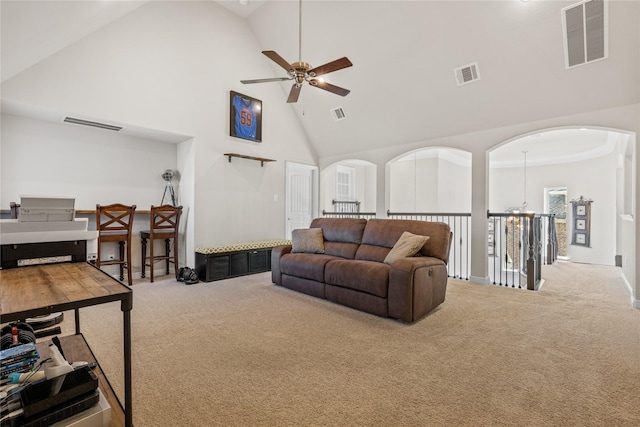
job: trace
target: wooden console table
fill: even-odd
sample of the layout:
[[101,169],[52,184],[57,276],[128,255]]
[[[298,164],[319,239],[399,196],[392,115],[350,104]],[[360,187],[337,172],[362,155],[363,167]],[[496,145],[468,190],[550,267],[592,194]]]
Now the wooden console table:
[[132,426],[131,338],[131,314],[133,299],[133,290],[92,265],[84,262],[39,265],[0,270],[0,314],[2,323],[11,322],[62,311],[75,310],[75,335],[60,338],[66,356],[72,361],[80,360],[93,361],[93,355],[80,331],[79,308],[117,301],[121,301],[121,310],[123,314],[124,390],[124,409],[99,368],[96,373],[99,378],[99,386],[111,406],[112,416],[112,425]]

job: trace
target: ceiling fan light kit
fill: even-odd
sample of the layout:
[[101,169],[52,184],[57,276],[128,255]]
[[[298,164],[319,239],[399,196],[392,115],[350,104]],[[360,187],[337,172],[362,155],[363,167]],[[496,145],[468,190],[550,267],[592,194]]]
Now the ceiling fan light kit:
[[337,86],[316,78],[323,75],[349,67],[353,65],[347,57],[343,57],[338,59],[314,68],[308,63],[301,60],[301,42],[302,36],[301,13],[301,5],[302,1],[300,0],[299,5],[299,61],[291,63],[288,62],[273,50],[266,50],[261,52],[286,71],[288,75],[285,77],[245,80],[241,80],[241,83],[246,84],[261,83],[279,81],[294,80],[287,100],[288,104],[297,102],[303,83],[307,82],[310,86],[319,88],[341,96],[345,96],[350,93],[350,90]]

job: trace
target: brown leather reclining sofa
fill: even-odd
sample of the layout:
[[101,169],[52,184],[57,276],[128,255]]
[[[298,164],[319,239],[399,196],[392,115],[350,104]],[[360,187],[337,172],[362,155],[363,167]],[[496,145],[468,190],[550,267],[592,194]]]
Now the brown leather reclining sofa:
[[[272,251],[272,280],[275,284],[380,316],[394,318],[409,322],[418,320],[444,302],[448,277],[447,264],[452,235],[449,226],[444,223],[410,220],[338,218],[315,218],[309,228],[321,228],[324,242],[324,253],[292,252],[292,245],[275,247]],[[430,236],[416,255],[395,260],[390,264],[383,262],[405,230],[416,235]]]

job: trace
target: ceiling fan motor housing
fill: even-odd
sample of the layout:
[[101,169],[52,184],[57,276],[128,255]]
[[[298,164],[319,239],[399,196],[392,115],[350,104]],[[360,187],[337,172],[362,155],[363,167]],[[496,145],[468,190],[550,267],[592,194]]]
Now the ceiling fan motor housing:
[[308,63],[304,62],[295,62],[291,64],[294,70],[293,74],[298,84],[302,84],[306,80],[307,80],[309,76],[307,73],[311,67]]

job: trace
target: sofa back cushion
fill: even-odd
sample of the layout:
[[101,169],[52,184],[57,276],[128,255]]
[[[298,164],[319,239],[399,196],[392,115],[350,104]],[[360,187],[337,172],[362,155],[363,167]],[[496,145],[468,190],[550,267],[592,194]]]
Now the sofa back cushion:
[[367,220],[356,218],[316,218],[311,223],[310,228],[322,228],[324,237],[324,253],[328,255],[338,256],[344,258],[353,259],[359,246],[362,241],[363,235]]
[[430,237],[416,256],[437,257],[447,263],[450,245],[450,227],[445,223],[414,220],[380,219],[369,219],[364,230],[361,244],[356,254],[355,259],[383,262],[385,258],[398,240],[404,231]]

